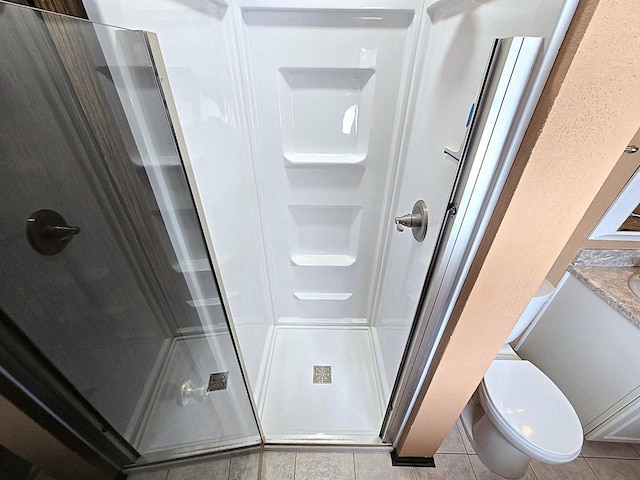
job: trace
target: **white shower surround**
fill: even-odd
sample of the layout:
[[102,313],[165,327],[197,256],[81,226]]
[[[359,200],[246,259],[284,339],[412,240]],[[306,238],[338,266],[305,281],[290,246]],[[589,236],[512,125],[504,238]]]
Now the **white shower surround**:
[[[442,153],[445,147],[456,151],[462,141],[468,110],[475,97],[493,38],[519,35],[551,38],[565,2],[549,0],[525,3],[516,0],[366,1],[244,1],[228,3],[202,0],[84,0],[92,20],[157,32],[217,257],[232,322],[259,411],[264,412],[270,384],[272,362],[278,363],[283,350],[299,347],[274,341],[276,329],[326,328],[333,332],[343,329],[368,330],[368,347],[359,339],[360,358],[371,358],[380,409],[384,409],[398,369],[439,229],[433,227],[422,244],[416,243],[408,232],[396,233],[391,218],[408,212],[417,198],[427,199],[431,224],[438,226],[444,216],[457,165]],[[271,439],[296,439],[312,433],[282,424]]]
[[300,2],[239,2],[236,19],[251,115],[253,155],[262,208],[262,219],[272,283],[271,293],[276,322],[312,325],[369,324],[386,218],[388,214],[388,198],[395,169],[404,108],[417,30],[413,16],[420,8],[420,1],[404,0],[384,9],[365,8],[346,10],[347,5],[300,9]]

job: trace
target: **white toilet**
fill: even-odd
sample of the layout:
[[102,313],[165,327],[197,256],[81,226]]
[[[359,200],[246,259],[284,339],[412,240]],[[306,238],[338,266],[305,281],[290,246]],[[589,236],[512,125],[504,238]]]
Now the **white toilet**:
[[547,376],[530,362],[519,358],[509,344],[521,335],[553,293],[553,285],[545,281],[529,304],[486,373],[483,380],[461,415],[463,426],[481,460],[494,472],[506,478],[519,478],[524,475],[532,458],[545,463],[558,464],[572,461],[578,456],[582,448],[583,436],[582,428],[575,410],[561,391]]

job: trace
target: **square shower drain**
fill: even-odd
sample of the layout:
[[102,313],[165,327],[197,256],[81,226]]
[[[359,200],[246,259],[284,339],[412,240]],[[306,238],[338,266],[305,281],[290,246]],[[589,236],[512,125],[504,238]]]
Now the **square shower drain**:
[[328,365],[313,365],[313,383],[318,384],[332,384],[332,367]]
[[220,390],[225,390],[227,387],[229,372],[225,371],[226,372],[218,372],[210,374],[208,383],[207,388],[207,392],[219,391]]

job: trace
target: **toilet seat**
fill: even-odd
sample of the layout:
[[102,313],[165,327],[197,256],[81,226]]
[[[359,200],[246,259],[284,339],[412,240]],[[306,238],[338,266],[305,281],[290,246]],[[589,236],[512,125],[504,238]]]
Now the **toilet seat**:
[[530,362],[522,360],[497,360],[492,363],[479,388],[480,400],[485,413],[491,418],[498,430],[520,450],[530,457],[548,463],[563,463],[571,461],[578,456],[581,450],[583,438],[582,427],[575,411],[564,395],[552,381]]

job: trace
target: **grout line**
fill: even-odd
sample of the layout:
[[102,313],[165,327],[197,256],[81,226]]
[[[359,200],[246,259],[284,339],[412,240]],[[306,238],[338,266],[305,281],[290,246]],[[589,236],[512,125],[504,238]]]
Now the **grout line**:
[[476,473],[474,467],[473,469],[473,464],[471,461],[471,455],[467,453],[466,456],[470,466],[471,466],[471,470],[475,479],[478,480],[478,476]]
[[294,467],[293,476],[293,480],[295,480],[296,476],[297,466],[297,458],[298,452],[295,452],[294,459]]
[[353,464],[354,472],[354,480],[357,480],[357,473],[355,457],[355,453],[352,453]]
[[471,459],[469,454],[467,454],[468,459],[470,464],[471,464],[471,468],[475,478],[477,479],[475,480],[479,480],[478,474],[475,470],[473,463],[472,461],[471,463]]
[[626,460],[640,460],[640,457],[635,457],[615,456],[606,456],[590,455],[588,456],[582,456],[582,458],[603,459]]
[[537,474],[536,473],[533,467],[530,462],[529,467],[529,469],[532,473],[534,477],[534,479],[538,480]]
[[584,459],[589,468],[593,473],[595,477],[595,478],[599,479],[600,478],[597,474],[593,468],[590,464],[588,460],[589,459],[585,457]]

